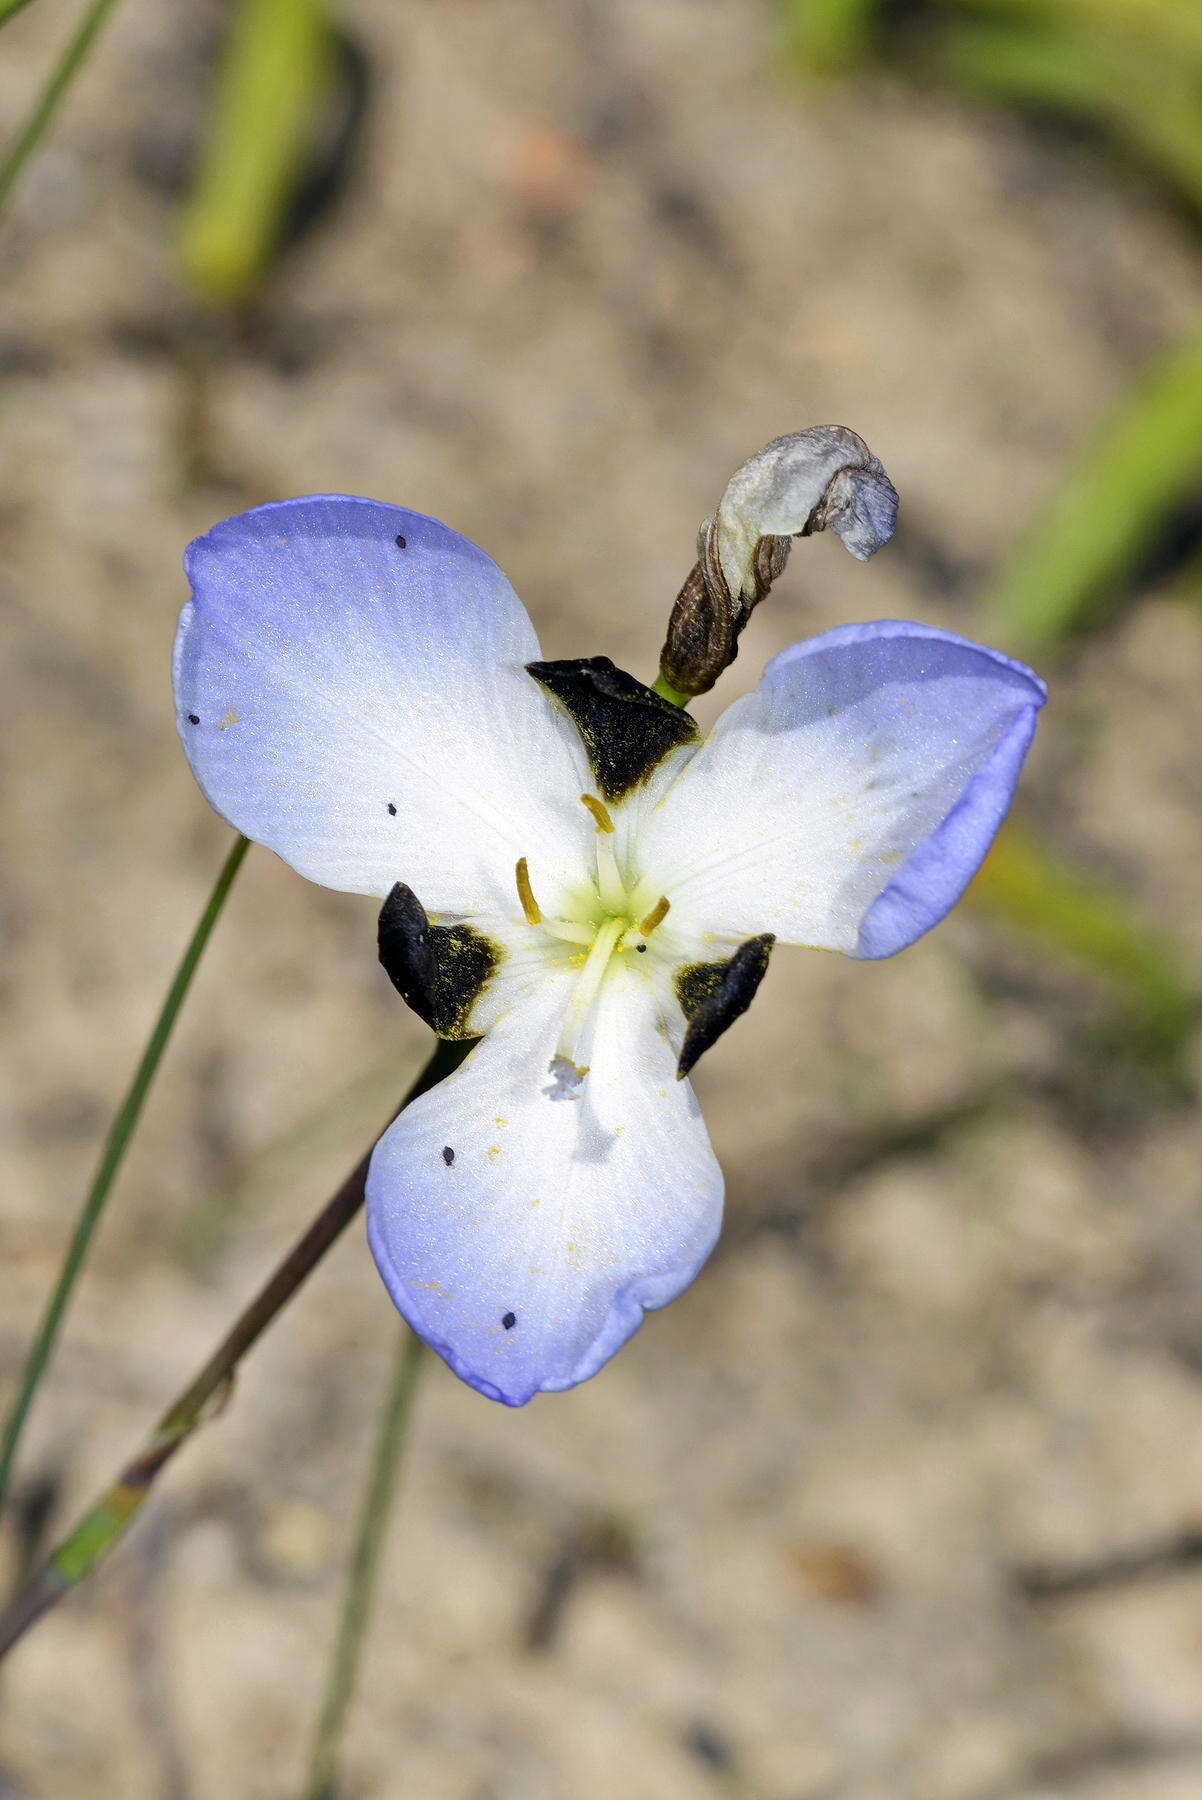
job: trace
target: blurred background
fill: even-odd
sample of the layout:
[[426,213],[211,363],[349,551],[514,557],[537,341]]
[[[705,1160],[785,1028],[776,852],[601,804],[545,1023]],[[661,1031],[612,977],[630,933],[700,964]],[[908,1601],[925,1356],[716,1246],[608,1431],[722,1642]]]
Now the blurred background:
[[[12,149],[87,8],[32,0],[0,32],[0,135],[12,177],[0,223],[0,557],[5,1055],[0,1243],[0,1377],[15,1380],[108,1121],[229,836],[195,791],[170,724],[169,661],[185,541],[231,511],[315,489],[367,494],[431,513],[483,545],[510,574],[553,657],[605,653],[648,681],[697,528],[738,462],[779,433],[833,420],[863,434],[902,492],[898,537],[866,568],[825,537],[801,544],[702,718],[742,692],[781,645],[847,620],[900,615],[942,624],[1031,659],[1053,686],[1018,808],[966,903],[932,937],[885,965],[780,953],[754,1011],[702,1064],[696,1081],[729,1185],[728,1231],[707,1272],[589,1385],[510,1413],[428,1367],[346,1757],[347,1800],[1195,1800],[1202,1791],[1202,1233],[1196,984],[1202,945],[1202,12],[1193,0],[436,0],[128,0],[108,8],[51,129],[19,170]],[[7,1800],[281,1800],[298,1792],[394,1326],[357,1227],[248,1362],[229,1411],[184,1451],[126,1545],[16,1651],[0,1686],[0,1791]],[[376,967],[372,903],[324,892],[255,849],[214,941],[104,1226],[28,1437],[0,1569],[9,1582],[111,1474],[376,1130],[425,1055],[426,1035]]]

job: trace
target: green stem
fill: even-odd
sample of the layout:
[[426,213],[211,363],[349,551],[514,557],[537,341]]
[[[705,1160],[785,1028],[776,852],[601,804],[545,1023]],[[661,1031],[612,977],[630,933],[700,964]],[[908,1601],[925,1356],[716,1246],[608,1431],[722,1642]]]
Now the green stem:
[[2,26],[29,4],[31,0],[0,0],[0,26]]
[[238,837],[226,858],[175,973],[124,1098],[110,1128],[95,1174],[82,1206],[54,1288],[49,1298],[23,1371],[20,1386],[0,1439],[0,1508],[5,1500],[20,1438],[39,1385],[52,1354],[62,1319],[88,1250],[184,1000],[250,843],[245,837]]
[[403,1326],[396,1344],[390,1384],[380,1418],[372,1466],[362,1502],[337,1639],[315,1737],[304,1800],[335,1800],[335,1779],[345,1725],[356,1682],[373,1601],[381,1553],[394,1498],[400,1462],[422,1359],[423,1344]]
[[686,709],[690,703],[692,696],[685,694],[671,685],[661,673],[652,684],[652,690],[675,706]]
[[1,213],[22,170],[51,124],[65,95],[85,61],[97,36],[116,0],[93,0],[59,62],[51,73],[36,100],[28,118],[0,163],[0,211]]
[[[121,1538],[149,1496],[155,1478],[197,1428],[215,1415],[230,1395],[236,1367],[362,1207],[370,1150],[322,1209],[192,1381],[166,1410],[144,1443],[0,1618],[0,1659],[64,1594],[92,1573]],[[405,1106],[454,1070],[471,1047],[470,1042],[440,1042],[401,1103]]]

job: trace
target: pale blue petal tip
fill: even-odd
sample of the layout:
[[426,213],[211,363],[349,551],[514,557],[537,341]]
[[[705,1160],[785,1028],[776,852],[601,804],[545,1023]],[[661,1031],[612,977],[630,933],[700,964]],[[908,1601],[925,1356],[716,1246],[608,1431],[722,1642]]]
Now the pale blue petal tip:
[[[541,1393],[567,1391],[593,1378],[640,1328],[647,1313],[668,1304],[691,1285],[712,1252],[719,1228],[677,1271],[635,1281],[615,1295],[601,1330],[570,1370],[563,1372],[562,1346],[553,1338],[546,1342],[543,1367],[527,1364],[522,1381],[507,1386],[484,1375],[469,1355],[432,1329],[423,1304],[396,1274],[382,1214],[369,1200],[367,1222],[369,1245],[383,1283],[393,1303],[412,1331],[449,1366],[459,1379],[486,1398],[512,1408],[521,1408]],[[534,1325],[528,1305],[522,1323]]]
[[861,959],[882,959],[907,947],[937,924],[954,906],[978,870],[1011,803],[1024,758],[1034,733],[1038,707],[1033,705],[1022,708],[991,757],[968,784],[960,798],[936,830],[916,849],[865,915],[853,955]]

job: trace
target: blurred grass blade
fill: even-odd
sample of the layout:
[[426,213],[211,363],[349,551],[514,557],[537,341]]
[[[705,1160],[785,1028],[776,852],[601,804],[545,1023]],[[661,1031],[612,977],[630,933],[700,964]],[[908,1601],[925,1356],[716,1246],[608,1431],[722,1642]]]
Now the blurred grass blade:
[[375,1450],[359,1516],[339,1629],[304,1793],[304,1800],[335,1800],[339,1758],[346,1720],[353,1697],[374,1596],[381,1554],[392,1509],[401,1458],[425,1346],[403,1323],[399,1328],[389,1386],[379,1420]]
[[873,47],[877,19],[882,10],[880,0],[786,0],[786,30],[790,49],[806,69],[817,76],[846,72],[864,59]]
[[1169,47],[1202,56],[1202,7],[1194,0],[941,0],[944,6],[975,12],[1010,13],[1022,20],[1042,21],[1054,16],[1078,33],[1080,43],[1087,46],[1098,30],[1123,30],[1138,44]]
[[201,298],[218,307],[233,307],[250,299],[261,284],[279,242],[283,223],[301,182],[317,119],[332,67],[332,40],[327,9],[321,0],[238,0],[231,20],[205,146],[193,191],[186,202],[180,227],[179,254],[186,281]]
[[915,56],[918,70],[1001,101],[1052,109],[1101,124],[1158,177],[1173,184],[1196,213],[1202,214],[1202,47],[1195,56],[1129,34],[1083,33],[1056,23],[1044,28],[971,23],[928,38]]
[[[895,42],[911,74],[965,87],[1005,102],[1047,107],[1100,124],[1159,174],[1202,216],[1202,0],[997,0],[944,0],[937,29],[908,34]],[[1142,374],[1085,446],[997,577],[986,599],[982,632],[1023,653],[1035,655],[1100,622],[1174,513],[1202,490],[1202,321],[1183,341],[1162,355]],[[845,49],[873,23],[851,0],[789,0],[788,15],[804,51],[810,30],[818,47],[832,21],[840,26]]]
[[0,1503],[3,1507],[22,1432],[38,1388],[52,1355],[62,1320],[116,1176],[124,1158],[180,1010],[250,843],[245,837],[238,837],[226,858],[171,983],[127,1091],[111,1127],[92,1182],[79,1213],[76,1226],[25,1365],[18,1390],[0,1442]]
[[37,98],[26,122],[0,160],[0,214],[6,205],[17,179],[49,128],[70,86],[85,63],[101,29],[117,0],[94,0],[86,10],[75,33]]
[[982,634],[1020,652],[1033,653],[1093,624],[1123,575],[1128,572],[1176,506],[1202,483],[1202,329],[1195,329],[1186,339],[1156,361],[1106,419],[1005,567],[985,601]]
[[1119,991],[1166,1052],[1176,1048],[1193,1025],[1199,1009],[1170,944],[1137,914],[1122,895],[1046,849],[1033,834],[1010,821],[999,836],[968,893],[976,905],[1050,949],[1085,966]]
[[31,0],[0,0],[0,27],[31,3]]

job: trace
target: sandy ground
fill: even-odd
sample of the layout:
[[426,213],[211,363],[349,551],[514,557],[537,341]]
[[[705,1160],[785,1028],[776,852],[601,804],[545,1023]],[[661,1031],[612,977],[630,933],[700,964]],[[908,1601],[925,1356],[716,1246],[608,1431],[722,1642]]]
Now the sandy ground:
[[[721,692],[729,700],[793,637],[851,618],[909,615],[972,631],[976,594],[1102,406],[1202,302],[1202,260],[1184,225],[1082,153],[884,83],[812,92],[781,64],[773,8],[756,0],[540,5],[364,0],[350,10],[378,83],[364,162],[337,216],[292,259],[255,347],[219,350],[211,384],[210,478],[190,481],[181,442],[187,390],[175,346],[196,328],[173,271],[167,178],[195,131],[208,8],[127,4],[20,196],[4,245],[0,421],[5,1034],[0,1367],[16,1371],[114,1102],[228,837],[196,793],[171,729],[167,670],[185,540],[243,504],[318,489],[369,493],[436,514],[487,547],[529,603],[550,656],[603,652],[648,678],[697,524],[742,456],[784,430],[831,419],[855,426],[885,460],[904,498],[904,532],[866,569],[825,538],[802,546]],[[1202,1785],[1202,1276],[1199,1118],[1101,1048],[1101,993],[967,910],[894,964],[781,953],[752,1017],[704,1061],[697,1082],[729,1186],[729,1234],[705,1275],[588,1386],[510,1413],[428,1368],[348,1756],[348,1796],[468,1800],[1188,1800]],[[0,1793],[43,1800],[282,1800],[297,1793],[394,1319],[356,1229],[248,1365],[229,1412],[186,1451],[129,1544],[13,1656],[0,1697]],[[423,1054],[423,1033],[375,967],[371,904],[317,890],[257,851],[222,925],[106,1223],[26,1450],[27,1512],[41,1493],[59,1526],[115,1467],[369,1137]],[[1029,817],[1137,900],[1194,960],[1202,950],[1197,612],[1153,597],[1062,670],[1027,785]],[[4,30],[0,128],[10,127],[69,19],[48,0]]]

